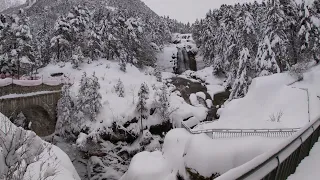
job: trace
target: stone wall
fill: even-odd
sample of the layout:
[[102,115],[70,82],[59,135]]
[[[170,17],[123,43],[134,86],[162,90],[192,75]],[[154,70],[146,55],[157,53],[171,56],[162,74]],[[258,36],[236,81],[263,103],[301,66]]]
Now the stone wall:
[[11,85],[0,87],[0,97],[5,95],[14,94],[24,94],[36,92],[43,91],[58,91],[62,89],[63,84],[54,86],[50,86],[50,85],[43,84],[36,86],[22,86],[14,84],[11,84]]
[[[54,132],[56,121],[56,109],[57,103],[61,96],[60,90],[59,92],[53,92],[45,94],[42,94],[31,96],[20,97],[4,99],[0,99],[0,112],[11,119],[13,119],[19,114],[17,113],[23,112],[32,116],[26,117],[32,124],[30,129],[34,131],[40,136],[44,136],[52,134]],[[40,118],[34,117],[37,113],[42,117]],[[48,91],[48,89],[43,89],[44,91]],[[47,115],[47,119],[43,118]],[[34,90],[30,86],[31,90]]]

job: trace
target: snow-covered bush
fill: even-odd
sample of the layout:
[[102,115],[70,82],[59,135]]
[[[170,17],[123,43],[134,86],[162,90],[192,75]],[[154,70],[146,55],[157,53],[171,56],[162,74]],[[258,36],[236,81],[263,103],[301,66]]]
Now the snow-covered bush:
[[269,116],[270,119],[268,119],[272,122],[280,122],[283,115],[283,111],[280,111],[276,113]]
[[117,83],[114,87],[115,92],[116,92],[119,97],[124,97],[125,96],[125,92],[123,83],[120,78]]
[[303,73],[305,73],[308,67],[308,63],[304,63],[306,62],[302,63],[299,63],[291,67],[289,72],[291,76],[292,76],[300,80],[303,80]]

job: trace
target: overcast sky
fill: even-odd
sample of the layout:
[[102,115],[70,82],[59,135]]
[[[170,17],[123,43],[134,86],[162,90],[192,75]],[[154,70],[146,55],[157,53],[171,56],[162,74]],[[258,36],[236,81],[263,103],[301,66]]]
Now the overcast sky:
[[[183,22],[188,22],[192,23],[193,22],[198,18],[198,19],[204,17],[207,12],[211,9],[218,8],[223,4],[231,4],[247,2],[254,2],[254,0],[141,0],[143,1],[153,10],[159,15],[163,16],[164,15],[169,15],[170,17],[171,18],[176,19]],[[263,0],[257,0],[259,2]]]

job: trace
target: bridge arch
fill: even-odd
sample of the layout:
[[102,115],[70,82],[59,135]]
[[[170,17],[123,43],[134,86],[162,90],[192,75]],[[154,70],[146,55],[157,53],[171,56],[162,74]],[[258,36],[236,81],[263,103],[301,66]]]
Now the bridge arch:
[[56,121],[56,111],[57,103],[60,98],[60,91],[50,91],[36,94],[25,94],[21,96],[12,97],[0,99],[0,112],[12,120],[15,120],[20,112],[22,112],[26,118],[27,122],[31,122],[30,129],[36,132],[37,135],[42,136],[46,136],[51,134],[54,132]]
[[24,120],[26,121],[25,125],[28,127],[25,127],[35,132],[37,135],[42,136],[46,136],[51,134],[54,133],[55,129],[55,127],[56,121],[54,116],[53,118],[51,114],[50,116],[50,110],[42,106],[38,105],[30,105],[32,106],[25,107],[22,109],[21,110],[26,119]]

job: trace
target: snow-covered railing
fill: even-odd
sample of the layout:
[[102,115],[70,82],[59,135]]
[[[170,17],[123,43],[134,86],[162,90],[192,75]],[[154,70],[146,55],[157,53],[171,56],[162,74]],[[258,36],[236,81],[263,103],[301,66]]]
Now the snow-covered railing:
[[197,130],[193,130],[184,123],[182,121],[182,127],[192,134],[200,134],[204,133],[209,134],[210,132],[210,135],[213,139],[218,138],[232,138],[237,137],[254,136],[273,137],[287,137],[292,135],[300,130],[300,128],[293,128],[273,129],[209,129]]
[[315,143],[317,142],[320,135],[320,117],[307,125],[298,132],[291,136],[288,140],[281,144],[276,148],[259,156],[239,167],[232,169],[224,174],[217,178],[217,180],[228,180],[232,179],[239,180],[245,179],[256,180],[260,179],[267,180],[285,180],[289,176],[295,172],[296,168],[303,159],[308,156],[310,151]]
[[10,86],[11,85],[28,86],[36,86],[44,84],[50,86],[57,86],[57,85],[69,83],[66,79],[63,78],[59,79],[43,79],[43,78],[35,80],[20,80],[9,78],[5,78],[7,79],[0,79],[0,87]]
[[0,79],[0,97],[3,96],[11,94],[23,94],[36,92],[43,91],[54,91],[61,90],[61,88],[63,84],[70,83],[63,79],[60,80],[56,79],[49,79],[43,80],[45,79],[33,80],[15,80],[11,78],[6,78],[8,79]]

